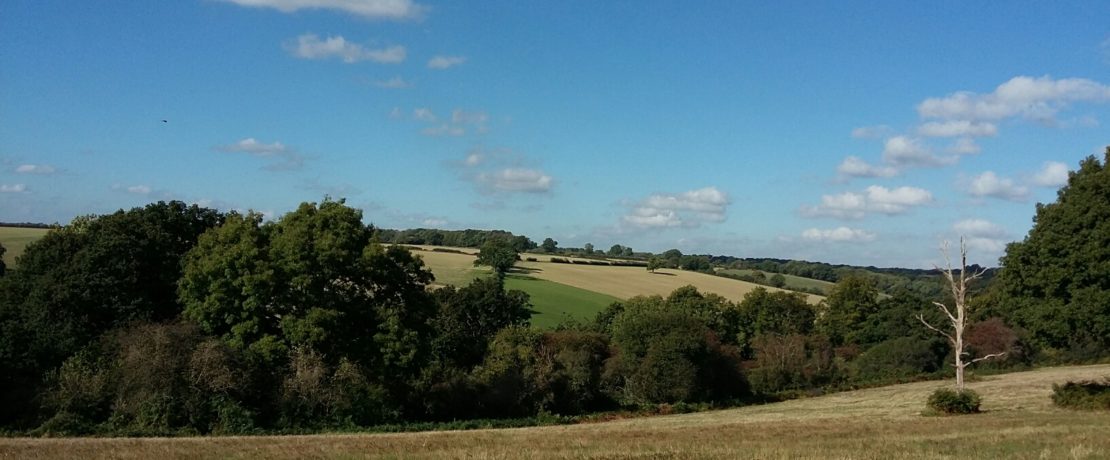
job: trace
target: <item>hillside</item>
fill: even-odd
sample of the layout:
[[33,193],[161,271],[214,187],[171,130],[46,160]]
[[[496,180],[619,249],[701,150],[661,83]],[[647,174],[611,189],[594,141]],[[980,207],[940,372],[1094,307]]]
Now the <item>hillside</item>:
[[[746,293],[762,286],[752,283],[684,270],[661,269],[652,274],[642,267],[603,266],[574,264],[550,263],[550,256],[529,254],[525,256],[536,258],[536,262],[520,262],[516,265],[529,276],[624,299],[639,295],[666,295],[680,287],[692,285],[704,292],[712,292],[734,301],[740,301]],[[464,283],[486,271],[472,267],[474,249],[452,248],[466,254],[426,250],[418,252],[435,274],[439,283],[450,284]],[[812,303],[818,303],[823,297],[807,293],[807,299]],[[764,287],[774,292],[779,289]]]
[[1105,458],[1110,451],[1110,437],[1106,436],[1110,413],[1077,412],[1053,407],[1049,399],[1052,383],[1110,376],[1110,365],[1051,368],[986,377],[969,385],[984,397],[984,414],[956,417],[931,417],[918,414],[931,390],[951,383],[934,381],[883,387],[765,405],[691,414],[637,418],[601,423],[515,429],[389,434],[353,434],[259,437],[158,438],[0,439],[0,458],[244,458],[553,458],[948,458]]

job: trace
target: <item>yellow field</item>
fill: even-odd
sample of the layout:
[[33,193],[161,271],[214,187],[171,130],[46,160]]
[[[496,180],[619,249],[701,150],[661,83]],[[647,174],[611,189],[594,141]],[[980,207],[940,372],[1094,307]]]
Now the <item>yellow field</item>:
[[[536,257],[540,262],[518,262],[516,266],[531,276],[624,299],[639,295],[667,295],[677,288],[691,284],[704,292],[712,292],[734,301],[740,301],[745,294],[760,286],[752,283],[699,273],[680,270],[661,269],[652,274],[642,267],[601,266],[555,263],[548,262],[551,256],[523,254],[522,257]],[[472,265],[474,259],[473,255],[426,251],[416,251],[436,275],[437,281],[450,285],[454,281],[471,279],[489,271],[475,270]],[[818,303],[823,297],[807,293],[808,300],[812,303]],[[764,287],[772,291],[780,291],[776,288]]]
[[27,244],[44,236],[50,229],[11,227],[0,227],[0,243],[6,250],[3,260],[6,265],[10,267],[14,266],[16,258],[22,254]]
[[1110,412],[1077,412],[1053,407],[1049,399],[1052,383],[1110,376],[1110,365],[1053,368],[988,377],[969,385],[984,397],[983,414],[953,417],[921,416],[920,412],[929,392],[950,382],[923,382],[857,391],[774,404],[692,414],[641,418],[601,423],[535,428],[393,434],[362,434],[255,437],[107,439],[0,439],[0,458],[411,458],[418,459],[463,458],[476,459],[661,458],[762,459],[795,458],[913,459],[940,458],[1097,459],[1110,457]]

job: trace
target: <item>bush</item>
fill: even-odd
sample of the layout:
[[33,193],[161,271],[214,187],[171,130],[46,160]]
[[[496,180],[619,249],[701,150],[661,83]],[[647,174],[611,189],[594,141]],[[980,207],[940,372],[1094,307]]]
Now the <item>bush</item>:
[[934,411],[941,414],[963,414],[978,413],[981,400],[980,396],[975,392],[971,390],[956,391],[948,388],[942,388],[934,391],[928,400],[928,407]]
[[865,352],[856,359],[857,378],[862,381],[875,382],[898,381],[943,370],[943,362],[948,352],[948,345],[939,339],[923,340],[912,337],[903,337],[880,343]]
[[1102,382],[1087,381],[1081,382],[1068,382],[1063,385],[1053,385],[1053,391],[1052,400],[1057,406],[1074,409],[1099,410],[1110,410],[1110,377]]
[[533,257],[527,257],[525,260],[529,262],[537,262],[538,260],[537,258]]
[[553,258],[550,258],[550,262],[555,263],[570,263],[567,259],[555,257],[551,257]]

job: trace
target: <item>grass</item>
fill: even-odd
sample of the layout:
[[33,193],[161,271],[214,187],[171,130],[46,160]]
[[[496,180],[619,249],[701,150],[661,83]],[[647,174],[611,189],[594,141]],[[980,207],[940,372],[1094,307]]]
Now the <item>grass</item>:
[[[786,282],[786,287],[790,289],[815,289],[819,290],[827,295],[835,284],[831,282],[802,277],[794,275],[782,274]],[[717,272],[724,275],[744,276],[752,276],[757,270],[745,269],[722,269]],[[776,273],[763,272],[768,279]]]
[[23,253],[26,246],[30,243],[43,237],[50,230],[41,228],[4,227],[0,226],[0,243],[6,250],[3,259],[4,263],[10,267],[14,266],[16,258]]
[[385,434],[349,434],[206,438],[0,439],[0,458],[403,458],[424,459],[447,458],[499,459],[636,458],[720,458],[850,458],[859,459],[1004,458],[1027,459],[1054,458],[1106,458],[1110,453],[1110,413],[1078,412],[1053,407],[1050,398],[1052,384],[1073,380],[1096,379],[1110,374],[1110,365],[1053,368],[985,377],[968,386],[983,395],[983,414],[948,417],[920,415],[929,393],[952,382],[922,382],[862,390],[766,405],[680,415],[648,417],[589,424],[490,430]]
[[543,328],[551,328],[569,319],[591,322],[597,314],[611,303],[621,300],[614,297],[562,284],[527,276],[509,275],[506,279],[506,288],[522,290],[530,295],[533,305],[534,313],[531,319],[531,325]]

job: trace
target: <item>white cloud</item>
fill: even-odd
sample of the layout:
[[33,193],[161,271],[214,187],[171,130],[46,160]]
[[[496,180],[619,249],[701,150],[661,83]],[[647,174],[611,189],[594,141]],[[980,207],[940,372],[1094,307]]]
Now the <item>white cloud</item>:
[[421,130],[422,134],[435,137],[442,136],[462,136],[466,134],[466,129],[459,126],[448,124],[442,124],[436,126],[428,127]]
[[23,193],[27,191],[25,184],[0,184],[0,193]]
[[374,86],[386,89],[402,89],[409,88],[413,86],[411,82],[404,80],[401,76],[396,76],[387,80],[377,80],[373,82]]
[[442,227],[446,225],[448,221],[444,219],[432,218],[427,218],[422,221],[421,224],[426,227]]
[[489,117],[487,113],[482,111],[470,112],[460,109],[455,109],[452,113],[452,123],[463,125],[473,125],[484,126],[488,121]]
[[323,40],[314,34],[305,34],[298,37],[295,42],[286,42],[284,46],[289,53],[296,57],[304,59],[325,59],[338,58],[347,63],[353,63],[367,60],[378,63],[399,63],[404,61],[406,57],[406,50],[404,46],[397,45],[379,49],[368,49],[359,44],[350,42],[341,36],[330,36]]
[[844,219],[858,219],[872,213],[895,215],[904,213],[915,207],[922,206],[932,202],[933,198],[932,194],[927,190],[915,187],[904,186],[892,189],[876,185],[872,185],[862,192],[846,192],[835,195],[823,195],[821,204],[813,206],[805,205],[800,210],[802,215],[808,217],[828,217]]
[[986,94],[979,94],[971,92],[956,92],[944,97],[927,99],[918,105],[917,110],[920,115],[927,118],[966,120],[998,120],[1018,116],[1039,120],[1052,120],[1057,112],[1074,102],[1093,102],[1097,103],[1110,101],[1110,87],[1094,81],[1080,78],[1054,79],[1048,76],[1037,78],[1025,76],[1018,76],[998,86],[993,92]]
[[984,122],[976,122],[965,120],[948,120],[946,121],[934,121],[925,123],[918,127],[918,133],[923,136],[930,137],[947,137],[970,136],[976,137],[991,136],[997,135],[997,127],[994,123]]
[[934,155],[929,147],[920,142],[920,140],[903,136],[895,136],[886,140],[882,156],[885,163],[900,167],[918,166],[923,167],[934,167],[948,165],[955,163],[955,157],[942,158]]
[[544,193],[549,192],[554,184],[553,178],[538,170],[522,168],[505,168],[492,172],[484,172],[477,175],[476,180],[479,184],[494,191],[505,192]]
[[48,165],[24,164],[15,167],[15,172],[21,174],[49,175],[55,173],[56,169],[52,166]]
[[399,20],[420,18],[427,8],[409,0],[224,0],[241,6],[273,8],[285,13],[291,13],[303,9],[327,9],[343,11],[370,19],[380,19]]
[[1005,246],[1011,239],[1004,228],[987,220],[971,218],[956,222],[953,226],[953,230],[965,239],[969,249],[989,253],[993,255],[998,255],[1005,250]]
[[1040,171],[1034,175],[1032,181],[1035,185],[1045,187],[1060,187],[1067,184],[1069,171],[1067,164],[1060,162],[1050,162],[1044,163]]
[[882,177],[892,177],[898,174],[897,168],[886,166],[878,166],[870,164],[858,157],[854,156],[848,156],[837,168],[839,174],[843,177],[867,177],[871,178]]
[[802,238],[810,241],[829,242],[867,242],[872,241],[877,237],[874,233],[865,231],[860,229],[854,229],[842,226],[831,229],[823,229],[811,228],[802,232]]
[[226,153],[243,153],[257,157],[272,160],[264,169],[274,171],[280,171],[302,169],[304,162],[304,157],[298,154],[294,150],[279,142],[267,143],[257,141],[255,138],[246,138],[234,143],[215,147],[215,150]]
[[419,121],[428,122],[435,122],[437,119],[436,115],[433,113],[431,109],[425,108],[417,108],[413,110],[413,118]]
[[230,153],[245,153],[261,157],[277,155],[287,152],[288,148],[280,142],[276,142],[269,144],[260,142],[253,138],[245,138],[235,143],[216,147],[219,151]]
[[145,195],[149,195],[153,191],[151,187],[146,185],[132,185],[134,186],[120,187],[125,191],[132,194]]
[[632,206],[628,213],[622,217],[622,223],[639,228],[696,227],[707,222],[721,222],[725,220],[727,208],[731,203],[727,194],[714,187],[707,187],[676,194],[654,194]]
[[977,154],[981,151],[981,147],[971,138],[965,137],[959,139],[947,149],[948,152],[966,155]]
[[465,166],[471,167],[476,166],[480,164],[484,161],[484,157],[482,153],[475,151],[471,151],[466,157],[464,161]]
[[448,56],[438,55],[431,58],[427,63],[427,67],[433,69],[447,69],[465,63],[468,58],[461,56]]
[[991,197],[1014,201],[1024,201],[1028,195],[1028,188],[1015,183],[1012,179],[1001,177],[997,175],[992,171],[986,171],[970,180],[966,187],[966,192],[972,196],[981,197]]
[[858,127],[852,130],[851,135],[854,138],[862,138],[866,139],[875,138],[881,138],[891,134],[891,128],[886,125],[876,125],[874,126],[870,126]]

